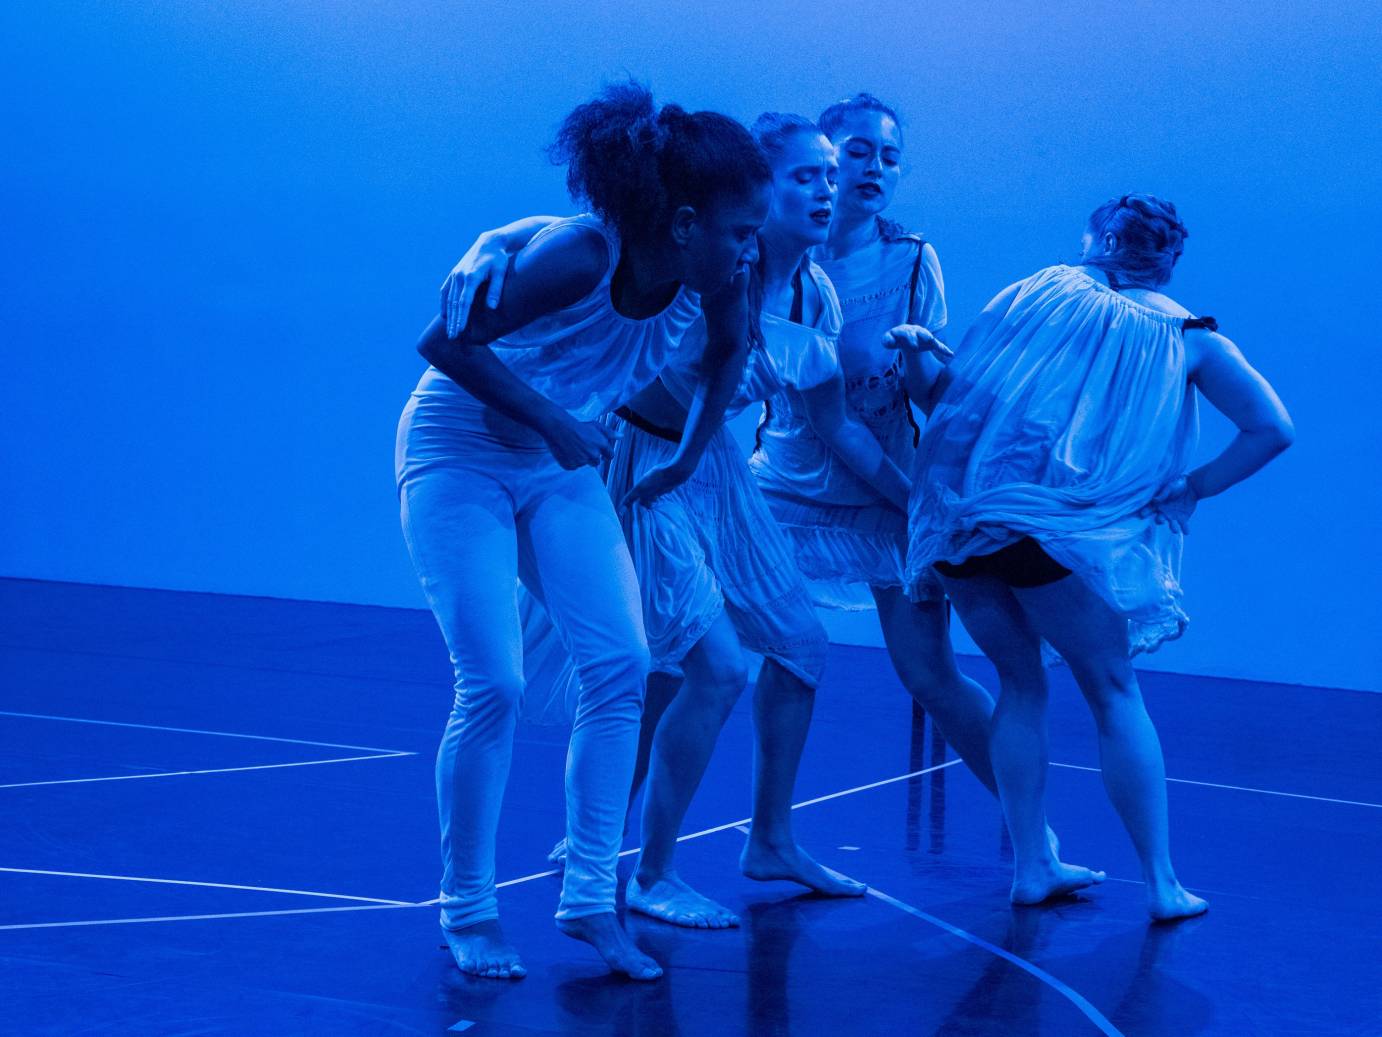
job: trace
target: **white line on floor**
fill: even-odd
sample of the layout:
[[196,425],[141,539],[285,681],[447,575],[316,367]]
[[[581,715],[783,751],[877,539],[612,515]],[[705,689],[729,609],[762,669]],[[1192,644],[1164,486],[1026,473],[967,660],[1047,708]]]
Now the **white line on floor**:
[[185,776],[291,768],[388,758],[410,757],[418,754],[409,752],[381,752],[369,755],[329,759],[217,768],[70,779],[51,780],[6,784],[0,784],[0,790],[47,786]]
[[[980,937],[889,895],[870,885],[866,889],[866,894],[931,924],[1019,967],[1067,998],[1108,1037],[1124,1037],[1086,998],[1035,964],[989,942]],[[823,865],[825,871],[838,879],[859,882],[859,880]],[[748,835],[748,828],[739,825],[739,830]]]
[[[309,909],[290,909],[273,911],[150,917],[146,918],[102,919],[63,922],[31,923],[0,925],[0,931],[14,930],[164,922],[173,921],[265,917],[304,914],[335,913],[396,907],[414,907],[435,906],[439,901],[434,899],[423,902],[386,902],[357,906]],[[959,761],[955,760],[934,766],[794,804],[793,810],[843,796],[918,777],[953,765]],[[738,827],[751,820],[746,818],[726,824],[705,829],[679,837],[678,842],[684,842]],[[509,887],[561,874],[558,869],[551,869],[498,883],[497,888]],[[638,847],[623,852],[620,857],[638,852]]]
[[393,909],[403,909],[419,906],[411,903],[384,903],[378,904],[356,905],[307,909],[303,908],[278,910],[151,917],[143,917],[0,925],[0,931],[115,925],[180,921],[307,915]]
[[[1310,795],[1274,790],[1167,777],[1167,782],[1219,789],[1248,792],[1272,796],[1371,808],[1382,809],[1382,803],[1376,803]],[[1100,773],[1101,768],[1060,763],[1051,763],[1052,767],[1096,773]]]
[[989,942],[978,936],[904,902],[870,886],[867,891],[868,895],[945,931],[1007,961],[1028,973],[1066,998],[1090,1020],[1106,1037],[1123,1037],[1122,1033],[1091,1003],[1074,989],[1033,963]]
[[225,737],[354,750],[375,753],[406,755],[402,751],[365,746],[231,732],[185,728],[64,716],[8,711],[0,711],[0,716],[57,721],[160,731]]
[[413,906],[413,902],[383,899],[315,891],[188,880],[90,873],[7,867],[0,867],[0,873],[25,874],[132,882],[275,893],[363,902],[367,903],[400,906]]

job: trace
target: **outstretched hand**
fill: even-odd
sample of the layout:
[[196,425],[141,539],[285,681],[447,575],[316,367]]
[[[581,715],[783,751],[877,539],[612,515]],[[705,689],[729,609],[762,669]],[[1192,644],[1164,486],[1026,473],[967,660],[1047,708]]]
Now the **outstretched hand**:
[[1189,520],[1199,500],[1185,475],[1173,480],[1157,493],[1149,504],[1139,510],[1138,517],[1153,517],[1158,524],[1168,525],[1174,532],[1185,534],[1189,533]]
[[621,509],[634,505],[649,506],[659,498],[682,484],[689,474],[673,461],[650,469],[624,494],[619,503]]
[[883,344],[885,348],[901,350],[912,353],[933,352],[940,358],[946,360],[952,359],[955,355],[951,349],[926,328],[920,325],[902,324],[891,329],[883,335]]
[[499,306],[510,257],[505,236],[490,230],[480,235],[454,267],[441,286],[441,316],[445,320],[448,338],[456,338],[466,326],[473,303],[481,288],[489,285],[485,297],[485,306],[492,310]]

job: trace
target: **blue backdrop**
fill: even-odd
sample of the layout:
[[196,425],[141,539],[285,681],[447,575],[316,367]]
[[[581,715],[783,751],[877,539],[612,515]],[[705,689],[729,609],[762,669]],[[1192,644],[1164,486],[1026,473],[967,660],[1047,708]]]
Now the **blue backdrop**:
[[[569,211],[559,176],[540,153],[559,117],[610,77],[632,71],[664,99],[750,118],[763,108],[812,112],[862,88],[896,103],[906,119],[908,169],[894,214],[932,238],[946,268],[954,339],[994,291],[1042,265],[1072,258],[1087,211],[1109,196],[1140,189],[1175,199],[1192,233],[1172,292],[1194,311],[1211,313],[1280,390],[1298,423],[1298,445],[1256,480],[1202,506],[1186,551],[1190,634],[1144,662],[1154,668],[1382,690],[1378,446],[1373,416],[1382,305],[1374,276],[1382,212],[1378,4],[1116,3],[918,5],[695,2],[606,5],[254,1],[12,4],[0,11],[4,224],[0,575],[411,606],[422,605],[398,532],[391,471],[393,424],[421,366],[412,342],[436,306],[437,283],[477,230],[529,211]],[[869,642],[870,621],[836,621],[838,638]],[[1224,422],[1206,420],[1205,449],[1226,441]]]

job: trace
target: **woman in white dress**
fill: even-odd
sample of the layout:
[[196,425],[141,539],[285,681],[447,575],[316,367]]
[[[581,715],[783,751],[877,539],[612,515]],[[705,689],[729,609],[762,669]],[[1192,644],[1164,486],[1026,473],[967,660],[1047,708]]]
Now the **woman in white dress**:
[[[750,465],[773,513],[793,543],[795,558],[818,606],[845,610],[876,609],[884,642],[899,679],[916,702],[923,707],[979,780],[996,794],[987,744],[993,701],[983,687],[959,672],[951,645],[948,609],[938,580],[920,581],[910,598],[905,588],[906,513],[865,481],[818,434],[790,389],[768,402]],[[840,169],[837,205],[828,240],[815,250],[816,260],[835,286],[845,319],[838,344],[849,414],[872,434],[890,460],[910,473],[918,429],[906,388],[908,368],[929,350],[933,363],[951,356],[940,337],[948,318],[940,262],[933,245],[884,217],[901,177],[905,146],[896,111],[872,95],[860,94],[826,108],[819,123],[836,147]]]
[[[1130,657],[1180,635],[1186,624],[1179,578],[1182,539],[1195,504],[1245,479],[1292,443],[1293,426],[1277,395],[1210,318],[1197,318],[1164,293],[1187,234],[1172,204],[1136,193],[1108,202],[1092,213],[1083,244],[1082,265],[1049,267],[999,293],[967,334],[957,359],[945,369],[923,356],[911,391],[935,403],[917,454],[910,511],[908,578],[924,586],[937,571],[967,628],[998,671],[1001,688],[991,739],[993,765],[1015,854],[1013,903],[1034,903],[1102,880],[1103,873],[1061,863],[1045,838],[1046,683],[1040,648],[1045,640],[1066,660],[1097,722],[1105,787],[1140,856],[1152,918],[1166,920],[1202,913],[1208,905],[1179,884],[1170,858],[1164,767],[1160,744],[1141,697]],[[1210,462],[1188,471],[1197,432],[1197,392],[1240,430],[1230,445]]]

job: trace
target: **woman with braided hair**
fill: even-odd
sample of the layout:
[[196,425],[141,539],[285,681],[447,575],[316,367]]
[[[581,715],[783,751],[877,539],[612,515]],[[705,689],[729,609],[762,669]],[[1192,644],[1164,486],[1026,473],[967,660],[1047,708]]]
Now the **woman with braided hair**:
[[[1046,837],[1044,804],[1047,682],[1040,649],[1045,640],[1066,660],[1096,720],[1105,787],[1140,856],[1152,918],[1167,920],[1200,914],[1208,905],[1179,884],[1170,859],[1163,756],[1131,665],[1131,656],[1182,634],[1187,622],[1179,580],[1182,541],[1196,503],[1247,478],[1292,443],[1293,427],[1280,399],[1209,317],[1195,317],[1160,290],[1168,283],[1187,234],[1171,202],[1133,193],[1101,205],[1089,218],[1080,265],[1048,267],[998,293],[969,331],[955,361],[943,368],[926,354],[915,366],[914,395],[936,401],[918,449],[909,517],[908,578],[923,589],[936,571],[968,630],[998,671],[1001,690],[992,725],[991,758],[1016,859],[1011,901],[1033,903],[1102,881],[1104,873],[1059,862]],[[1197,393],[1240,430],[1229,446],[1210,462],[1188,471],[1197,432]]]
[[417,348],[430,364],[404,410],[397,438],[396,465],[405,540],[455,666],[455,699],[436,765],[443,864],[440,899],[442,928],[459,969],[473,975],[517,979],[526,969],[498,926],[494,846],[523,682],[521,634],[515,580],[544,602],[581,675],[566,771],[568,860],[556,923],[564,933],[592,944],[614,972],[654,980],[662,970],[636,948],[614,915],[616,868],[649,660],[634,571],[623,535],[595,466],[611,453],[612,437],[596,420],[651,384],[693,325],[703,328],[701,358],[679,441],[628,490],[631,500],[649,501],[684,481],[695,469],[741,376],[746,352],[748,270],[768,207],[770,172],[746,129],[722,114],[655,107],[648,90],[630,82],[576,108],[562,123],[552,157],[568,165],[568,187],[595,213],[555,222],[514,256],[506,292],[496,308],[473,310],[453,338],[440,318],[427,327]]

